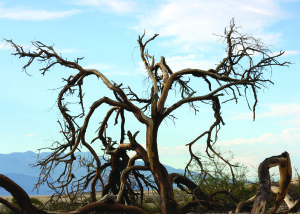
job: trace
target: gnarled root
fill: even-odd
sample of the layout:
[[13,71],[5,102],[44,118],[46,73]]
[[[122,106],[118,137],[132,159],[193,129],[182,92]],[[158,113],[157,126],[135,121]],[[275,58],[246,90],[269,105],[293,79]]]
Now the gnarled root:
[[12,210],[16,213],[24,213],[24,212],[32,214],[51,214],[49,213],[57,214],[61,213],[68,214],[85,214],[89,213],[93,211],[100,211],[105,212],[103,211],[114,212],[122,212],[138,214],[148,214],[141,209],[137,207],[115,203],[110,200],[106,200],[99,202],[92,203],[82,207],[74,211],[61,211],[49,212],[45,211],[33,206],[28,195],[20,186],[10,179],[4,175],[0,174],[0,187],[2,187],[6,190],[11,193],[11,194],[16,200],[20,206],[22,211],[19,210],[7,201],[0,197],[0,203],[2,203]]
[[[274,208],[269,212],[271,214],[275,213],[284,199],[289,208],[289,210],[295,207],[298,202],[299,201],[293,202],[287,194],[289,186],[291,181],[292,175],[292,171],[290,159],[289,154],[285,152],[278,156],[273,156],[264,160],[260,165],[258,170],[259,180],[260,185],[256,196],[251,198],[246,201],[239,203],[235,211],[240,213],[243,207],[250,204],[254,201],[254,204],[251,211],[251,214],[261,213],[265,213],[265,208],[267,201],[270,192],[277,193],[277,197],[276,199]],[[269,168],[279,165],[280,179],[279,183],[280,187],[271,187]]]

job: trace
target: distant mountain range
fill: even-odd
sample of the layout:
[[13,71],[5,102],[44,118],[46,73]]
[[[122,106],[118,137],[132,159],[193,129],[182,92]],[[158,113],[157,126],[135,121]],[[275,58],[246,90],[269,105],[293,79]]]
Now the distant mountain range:
[[[38,193],[37,190],[32,191],[34,187],[38,180],[39,172],[38,168],[34,168],[30,165],[35,164],[36,160],[37,154],[31,151],[29,151],[22,153],[18,152],[9,154],[0,154],[0,174],[3,174],[8,177],[20,186],[26,191],[28,195],[49,195],[54,194],[52,190],[46,186],[40,186]],[[75,176],[79,178],[80,177],[86,174],[86,169],[82,168],[76,166],[77,170],[74,171]],[[164,165],[169,173],[184,173],[184,170],[180,169],[176,169],[170,166]],[[53,173],[53,179],[59,176],[63,169],[63,166],[56,168]],[[0,196],[10,196],[10,194],[2,188],[0,186]],[[74,154],[84,156],[86,157],[91,155],[87,152],[79,152]],[[40,153],[40,157],[45,157],[51,153],[44,152],[46,153]],[[140,165],[143,163],[138,161],[135,164]],[[147,171],[146,175],[150,173]]]

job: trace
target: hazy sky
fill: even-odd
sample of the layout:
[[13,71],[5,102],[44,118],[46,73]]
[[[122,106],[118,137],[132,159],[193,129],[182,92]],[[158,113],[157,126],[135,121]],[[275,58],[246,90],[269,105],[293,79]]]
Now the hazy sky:
[[[31,48],[31,41],[37,40],[54,47],[62,56],[71,60],[82,57],[81,65],[87,68],[95,68],[107,75],[109,79],[119,84],[130,85],[138,91],[143,91],[145,72],[140,61],[137,39],[145,30],[148,38],[155,33],[161,34],[149,46],[149,51],[158,61],[160,56],[164,55],[173,71],[184,68],[193,68],[206,69],[213,68],[224,56],[224,45],[215,34],[221,34],[234,16],[237,25],[242,26],[241,30],[261,38],[274,52],[282,50],[287,51],[281,60],[293,62],[290,67],[274,68],[270,79],[276,84],[258,92],[257,120],[253,122],[251,113],[243,99],[237,104],[223,104],[222,114],[226,124],[221,130],[217,145],[224,150],[232,150],[235,154],[236,160],[255,167],[265,158],[287,151],[291,154],[293,166],[300,168],[300,93],[299,78],[300,44],[299,40],[300,28],[300,0],[255,0],[251,1],[231,0],[161,0],[157,1],[133,0],[63,0],[59,1],[21,0],[8,1],[0,0],[0,20],[1,38],[10,39],[26,48]],[[0,104],[0,153],[22,152],[29,150],[33,151],[51,144],[53,140],[59,140],[57,121],[59,117],[56,105],[57,90],[50,90],[62,86],[61,75],[69,70],[57,68],[43,77],[38,69],[43,65],[35,64],[28,71],[32,76],[22,72],[22,66],[27,62],[11,55],[11,47],[1,40],[0,45],[1,69]],[[175,125],[170,120],[163,124],[159,136],[160,157],[163,163],[182,169],[188,160],[187,144],[208,128],[212,121],[213,115],[209,106],[203,105],[200,113],[196,118],[186,105],[174,115],[178,118]],[[100,92],[104,86],[101,82],[95,80],[93,85],[87,86],[91,92]],[[139,142],[143,145],[144,128],[129,121],[133,128],[132,133],[140,129]],[[203,152],[206,143],[200,140],[194,149]]]

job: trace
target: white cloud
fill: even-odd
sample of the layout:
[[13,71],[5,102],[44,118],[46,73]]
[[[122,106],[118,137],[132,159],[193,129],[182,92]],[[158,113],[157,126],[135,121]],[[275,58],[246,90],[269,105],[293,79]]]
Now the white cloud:
[[247,5],[242,5],[241,8],[242,10],[252,12],[256,14],[267,16],[272,16],[271,10],[270,12],[268,9],[269,8],[261,8],[253,6]]
[[[215,145],[215,149],[216,147],[220,148],[220,151],[232,151],[234,155],[233,163],[242,163],[250,168],[255,167],[257,168],[259,164],[266,158],[274,155],[278,155],[287,150],[293,158],[293,166],[300,167],[300,166],[296,160],[300,158],[298,145],[300,141],[300,128],[289,128],[284,130],[280,133],[266,133],[259,136],[248,139],[242,138],[237,138],[233,140],[224,140],[218,141]],[[190,157],[188,147],[184,145],[180,145],[175,147],[171,147],[162,145],[158,145],[159,156],[161,161],[166,164],[176,168],[184,168]],[[195,143],[192,148],[194,153],[198,151],[205,155],[205,151],[206,145],[201,143]]]
[[[286,121],[289,121],[294,124],[299,124],[300,122],[300,103],[285,103],[283,104],[266,104],[261,107],[267,107],[267,110],[262,113],[260,113],[256,112],[256,119],[281,117],[285,119],[285,122],[280,122],[282,123],[286,123]],[[232,113],[236,116],[227,119],[231,120],[237,120],[246,119],[248,120],[253,118],[253,113],[249,111],[250,112],[244,112],[240,113],[236,112]]]
[[[283,55],[281,56],[287,56],[296,55],[300,54],[300,51],[295,51],[289,50],[291,51],[285,51]],[[274,52],[273,55],[275,55],[279,54],[279,52]]]
[[244,145],[253,145],[251,146],[258,144],[263,145],[261,144],[270,145],[279,145],[283,143],[289,145],[297,145],[300,140],[300,128],[288,128],[281,131],[283,132],[278,134],[272,133],[266,133],[258,137],[254,137],[250,139],[238,138],[237,138],[233,140],[223,140],[216,143],[220,146],[224,146],[229,147],[227,146]]
[[[235,155],[234,161],[237,162],[242,163],[249,167],[250,169],[254,167],[257,171],[259,165],[264,159],[275,155],[279,155],[283,152],[286,151],[290,154],[292,162],[292,166],[298,168],[300,167],[300,155],[299,157],[300,150],[298,145],[300,140],[300,128],[292,128],[288,129],[284,129],[281,133],[267,133],[260,136],[256,138],[248,139],[242,139],[242,138],[231,141],[222,141],[218,142],[218,146],[222,148],[230,149]],[[274,171],[279,172],[275,167]],[[257,176],[256,171],[254,176]]]
[[59,54],[65,54],[74,53],[77,51],[74,49],[67,49],[55,48],[55,51]]
[[294,116],[300,117],[300,103],[290,103],[286,104],[268,104],[264,105],[270,110],[268,111],[258,115],[260,117],[296,117]]
[[136,2],[135,2],[131,0],[108,0],[110,1],[104,0],[79,0],[75,1],[75,4],[80,5],[99,7],[101,9],[108,10],[106,11],[113,12],[119,14],[123,14],[133,12],[137,10]]
[[206,56],[205,60],[203,55],[191,54],[189,54],[185,56],[174,56],[166,58],[166,61],[171,69],[175,72],[179,70],[189,68],[193,68],[204,69],[204,70],[208,69],[215,68],[218,61],[216,58],[207,58]]
[[247,32],[251,32],[260,37],[265,38],[268,43],[275,43],[280,35],[280,32],[270,33],[265,32],[265,29],[276,21],[289,17],[282,10],[278,2],[274,0],[261,1],[257,0],[251,1],[247,1],[231,0],[227,1],[213,0],[209,1],[201,0],[189,0],[185,1],[177,0],[165,0],[138,17],[140,21],[139,25],[138,25],[133,28],[140,32],[145,29],[152,34],[157,33],[165,37],[172,37],[167,42],[170,46],[175,44],[179,45],[184,49],[190,49],[201,48],[206,43],[215,43],[217,39],[211,35],[214,33],[222,35],[225,27],[229,25],[229,21],[234,17],[237,25],[241,25],[245,30]]
[[37,134],[28,134],[24,136],[28,137],[32,137],[36,135]]
[[84,69],[96,69],[100,71],[103,70],[107,70],[112,68],[113,66],[105,64],[97,63],[93,63],[95,64],[90,64],[86,66],[84,66]]
[[18,7],[14,8],[4,8],[0,3],[0,18],[3,18],[16,20],[37,21],[50,20],[67,17],[70,16],[80,13],[81,11],[76,9],[65,11],[55,11],[37,10],[33,10],[25,8]]

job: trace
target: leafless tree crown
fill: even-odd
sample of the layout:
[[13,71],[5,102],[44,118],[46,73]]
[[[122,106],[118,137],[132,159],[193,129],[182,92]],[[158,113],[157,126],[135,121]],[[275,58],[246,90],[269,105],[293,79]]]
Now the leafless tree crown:
[[[217,65],[208,70],[190,68],[174,71],[169,67],[165,57],[161,56],[157,63],[147,49],[147,45],[158,37],[158,33],[146,40],[144,34],[138,37],[141,58],[151,83],[147,98],[142,98],[128,86],[114,83],[98,70],[94,69],[85,69],[80,64],[81,57],[73,61],[69,61],[57,53],[52,46],[48,46],[38,41],[32,42],[33,48],[25,51],[22,46],[16,44],[11,40],[7,40],[14,48],[14,55],[29,60],[22,69],[26,70],[35,61],[45,64],[40,70],[43,75],[56,65],[73,69],[73,74],[63,79],[65,83],[58,95],[57,104],[63,118],[59,123],[65,141],[56,141],[49,149],[53,151],[48,157],[39,160],[36,166],[40,167],[41,173],[38,185],[46,183],[59,194],[69,194],[83,191],[90,186],[91,201],[96,202],[96,187],[99,183],[105,196],[110,191],[116,196],[116,205],[124,203],[134,204],[136,195],[131,187],[134,180],[143,198],[143,185],[155,189],[160,193],[162,213],[177,213],[178,207],[173,196],[172,182],[176,180],[185,183],[186,176],[172,175],[173,179],[169,179],[169,175],[159,160],[157,134],[161,122],[184,104],[189,104],[196,114],[199,110],[196,104],[210,105],[214,113],[215,120],[205,132],[198,134],[192,142],[186,142],[190,155],[190,160],[186,169],[194,159],[202,168],[201,161],[193,152],[193,146],[200,138],[205,138],[207,149],[207,153],[212,152],[218,155],[213,148],[213,143],[217,141],[218,132],[224,123],[221,113],[221,103],[232,101],[238,102],[239,97],[253,96],[254,103],[251,108],[255,116],[255,108],[258,102],[257,91],[272,81],[265,77],[265,72],[275,66],[287,66],[288,62],[282,63],[276,60],[285,52],[273,53],[257,39],[249,35],[240,33],[233,20],[220,38],[226,43],[226,57]],[[103,96],[93,102],[89,108],[84,108],[84,82],[87,76],[95,76],[104,83],[104,87],[113,92],[113,97]],[[146,149],[136,140],[137,132],[133,134],[125,128],[126,112],[130,113],[135,117],[137,122],[146,125]],[[110,107],[100,124],[94,139],[90,141],[86,140],[86,132],[91,119],[94,115],[95,111],[104,105]],[[120,141],[114,141],[110,136],[106,136],[107,125],[112,115],[116,115],[114,119],[116,124],[120,122]],[[77,95],[81,112],[72,112],[69,107],[68,96]],[[53,182],[49,182],[51,171],[60,164],[64,164],[64,170],[60,177]],[[80,162],[80,166],[88,169],[85,177],[77,178],[73,173],[73,168],[76,161]],[[181,98],[167,107],[166,101],[171,90],[179,90]],[[92,159],[76,156],[75,152],[81,148],[86,148],[92,155]],[[102,160],[95,151],[94,147],[101,147],[110,158]],[[140,172],[144,170],[152,171],[154,182],[152,182]],[[192,85],[191,79],[203,80],[206,84]],[[135,165],[137,159],[143,160],[144,166]],[[137,154],[131,157],[126,153],[131,150]],[[220,156],[230,167],[232,172],[233,165]],[[208,88],[210,92],[201,94],[203,88]],[[253,92],[247,94],[248,89]]]

